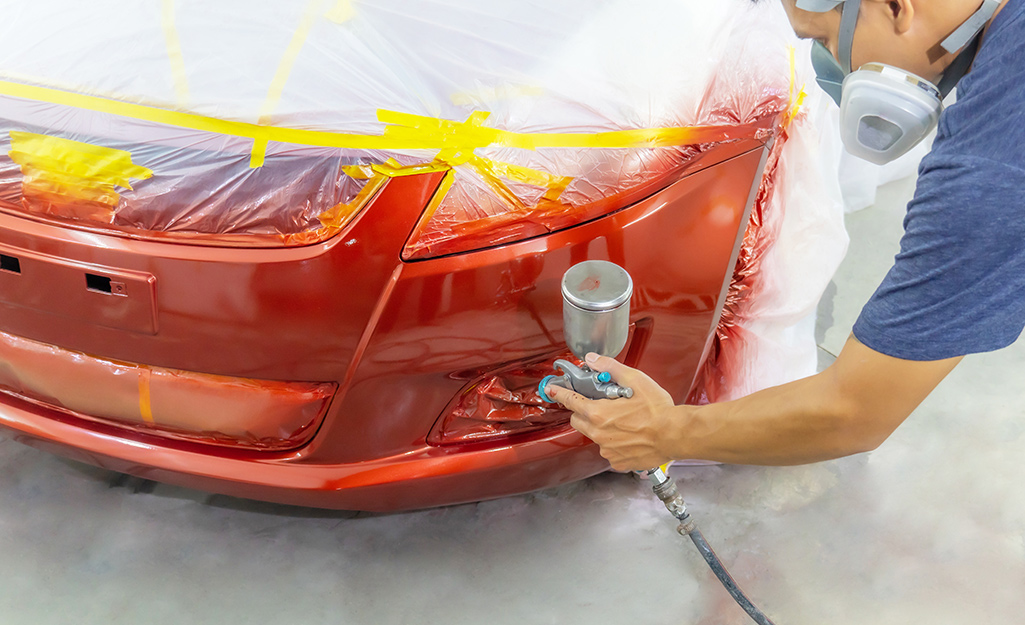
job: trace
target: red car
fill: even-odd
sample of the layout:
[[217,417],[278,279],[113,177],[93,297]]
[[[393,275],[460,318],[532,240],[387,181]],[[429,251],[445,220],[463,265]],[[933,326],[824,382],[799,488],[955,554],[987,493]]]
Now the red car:
[[[797,99],[783,63],[759,85],[709,85],[703,122],[690,127],[512,130],[478,112],[455,119],[379,111],[377,133],[313,130],[270,118],[242,122],[48,80],[7,79],[0,86],[0,328],[0,433],[26,444],[126,474],[249,498],[339,509],[398,510],[478,500],[544,488],[590,476],[608,468],[594,445],[569,427],[567,413],[538,399],[536,385],[567,352],[562,337],[560,278],[568,267],[587,258],[622,264],[634,277],[630,340],[621,358],[664,384],[679,401],[701,398],[715,369],[722,308],[740,305],[759,247],[758,224],[769,197]],[[550,164],[575,162],[569,173]]]

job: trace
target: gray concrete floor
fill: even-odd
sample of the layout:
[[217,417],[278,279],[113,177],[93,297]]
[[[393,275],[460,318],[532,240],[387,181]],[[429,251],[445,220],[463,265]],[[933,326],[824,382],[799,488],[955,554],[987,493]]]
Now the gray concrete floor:
[[[4,625],[198,623],[502,623],[740,624],[748,622],[640,480],[610,473],[553,490],[490,502],[396,515],[353,515],[255,503],[127,479],[39,452],[0,437],[0,622]],[[695,518],[741,585],[780,624],[1020,623],[1025,609],[1025,427],[1017,378],[1025,369],[1025,342],[999,353],[969,357],[878,451],[837,461],[797,468],[673,467]],[[841,348],[860,307],[886,270],[897,245],[905,202],[914,184],[906,180],[883,188],[878,206],[849,216],[851,250],[822,306],[820,329],[824,363]]]

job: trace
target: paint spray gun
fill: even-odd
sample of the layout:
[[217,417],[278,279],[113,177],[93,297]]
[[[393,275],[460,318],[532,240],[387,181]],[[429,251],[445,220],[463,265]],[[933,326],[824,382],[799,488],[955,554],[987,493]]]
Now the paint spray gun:
[[[629,328],[629,304],[633,291],[633,281],[626,270],[612,262],[592,260],[575,264],[564,274],[561,285],[565,339],[572,353],[582,361],[589,352],[614,358],[626,345]],[[709,566],[729,593],[758,625],[773,625],[771,621],[747,598],[711,548],[691,518],[675,481],[667,474],[667,464],[643,472],[651,482],[653,492],[679,522],[678,533],[690,538]],[[600,372],[559,359],[553,365],[562,375],[550,375],[541,380],[538,391],[541,398],[548,403],[555,403],[545,392],[546,386],[553,385],[568,389],[592,400],[633,398],[633,390],[615,383],[608,372]]]
[[[564,274],[561,285],[565,339],[570,349],[581,362],[589,352],[614,358],[625,346],[628,338],[629,316],[629,304],[633,289],[632,278],[622,267],[610,262],[593,260],[576,264]],[[608,372],[596,372],[585,365],[578,366],[568,360],[555,360],[554,366],[562,375],[550,375],[540,381],[539,396],[548,403],[555,403],[544,391],[549,384],[565,388],[591,399],[604,399],[629,398],[633,396],[632,389],[615,384]]]
[[[628,338],[630,303],[633,291],[632,278],[624,268],[608,261],[592,260],[575,264],[564,274],[561,285],[565,339],[572,353],[581,361],[591,352],[610,357],[616,357],[625,346]],[[541,398],[548,403],[555,403],[544,391],[550,385],[566,388],[592,400],[605,399],[632,398],[633,390],[615,383],[608,372],[596,372],[585,365],[578,366],[571,362],[559,359],[553,365],[562,375],[550,375],[541,380],[538,391]],[[664,466],[646,471],[656,493],[682,524],[689,521],[683,499]]]

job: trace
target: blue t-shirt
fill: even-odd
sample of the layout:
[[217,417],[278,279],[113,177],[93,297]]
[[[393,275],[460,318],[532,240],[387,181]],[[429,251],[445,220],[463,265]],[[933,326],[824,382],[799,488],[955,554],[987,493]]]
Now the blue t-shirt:
[[858,340],[875,351],[907,360],[936,360],[999,349],[1014,343],[1025,326],[1025,2],[1008,2],[990,26],[969,74],[958,83],[958,101],[942,113],[933,149],[920,166],[916,192],[905,217],[901,249],[883,282],[864,308],[852,331]]

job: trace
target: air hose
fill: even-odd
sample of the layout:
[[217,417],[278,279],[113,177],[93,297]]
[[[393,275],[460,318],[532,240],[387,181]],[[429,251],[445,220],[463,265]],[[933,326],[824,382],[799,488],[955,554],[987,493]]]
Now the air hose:
[[[613,358],[625,348],[629,334],[629,313],[633,282],[628,272],[614,263],[598,260],[589,260],[574,265],[563,275],[561,286],[566,341],[574,355],[584,361],[589,352]],[[690,537],[702,556],[733,598],[760,625],[774,625],[745,596],[691,520],[679,491],[664,466],[647,471],[654,492],[680,522],[679,533]],[[562,376],[549,375],[540,381],[537,391],[543,402],[554,403],[546,389],[556,385],[593,400],[608,400],[634,397],[632,388],[618,385],[609,372],[597,371],[560,359],[553,364]]]
[[653,493],[663,502],[670,513],[681,522],[677,530],[682,536],[689,536],[701,555],[727,591],[754,621],[760,625],[775,625],[745,595],[708,543],[687,512],[685,503],[673,479],[667,475],[665,466],[648,470],[647,475],[652,484]]

